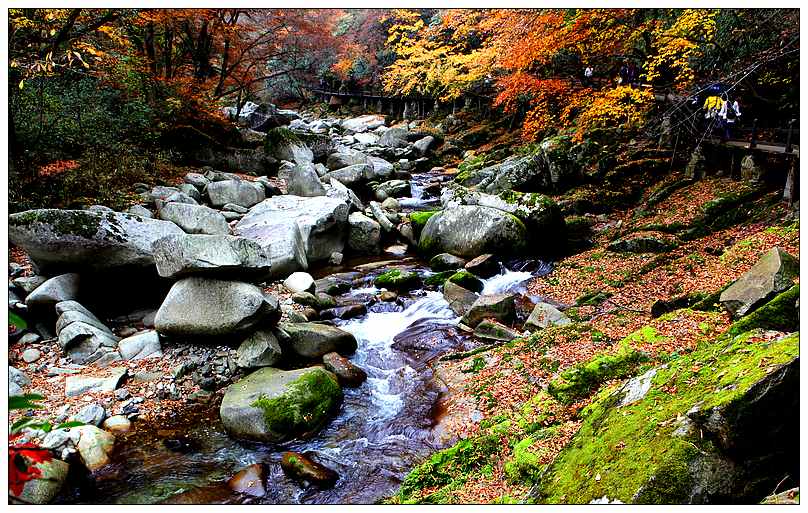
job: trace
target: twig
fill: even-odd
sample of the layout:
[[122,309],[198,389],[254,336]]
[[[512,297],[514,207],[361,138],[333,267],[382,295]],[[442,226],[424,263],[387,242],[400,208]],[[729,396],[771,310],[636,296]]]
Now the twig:
[[770,495],[776,495],[777,491],[782,484],[790,477],[787,473],[784,478],[777,484],[774,490]]

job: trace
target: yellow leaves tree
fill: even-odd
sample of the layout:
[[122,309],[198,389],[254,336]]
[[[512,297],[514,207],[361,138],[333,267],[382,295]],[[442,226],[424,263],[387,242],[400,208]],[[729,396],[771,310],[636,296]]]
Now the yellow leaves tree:
[[691,85],[695,77],[695,73],[692,66],[692,61],[702,56],[706,46],[712,44],[716,35],[716,19],[719,9],[686,9],[679,14],[671,25],[666,27],[660,22],[652,32],[653,44],[655,51],[646,64],[647,78],[650,82],[659,81],[669,77],[679,89],[685,89]]
[[473,47],[469,44],[473,24],[456,13],[433,24],[427,25],[421,14],[415,11],[398,10],[393,13],[396,22],[389,28],[388,46],[398,55],[396,61],[386,68],[383,83],[386,91],[404,95],[420,94],[433,96],[442,101],[451,101],[458,98],[477,85],[489,78],[496,51],[492,47],[484,45]]
[[590,94],[581,95],[562,112],[561,118],[571,122],[573,118],[572,110],[578,110],[577,116],[573,116],[576,129],[574,139],[581,141],[586,132],[594,128],[607,128],[622,127],[626,129],[632,129],[640,127],[645,121],[654,101],[653,92],[645,89],[622,86],[599,91]]

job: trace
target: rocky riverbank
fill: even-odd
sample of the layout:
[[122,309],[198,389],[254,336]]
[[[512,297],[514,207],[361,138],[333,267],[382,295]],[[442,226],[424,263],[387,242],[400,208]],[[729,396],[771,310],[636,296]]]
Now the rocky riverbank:
[[[251,151],[209,156],[209,162],[251,171],[255,176],[205,167],[188,172],[178,184],[137,187],[142,202],[120,213],[99,205],[82,210],[35,210],[10,215],[10,309],[19,322],[9,350],[11,394],[38,393],[43,411],[30,406],[12,412],[19,447],[35,446],[48,454],[12,499],[24,502],[161,502],[368,503],[392,496],[392,502],[569,501],[653,499],[643,481],[618,490],[627,462],[609,475],[596,437],[621,438],[614,405],[643,404],[648,391],[701,383],[695,375],[668,385],[670,370],[701,367],[708,347],[724,347],[735,356],[720,366],[774,365],[713,406],[734,408],[757,383],[788,367],[795,356],[794,289],[798,235],[793,216],[763,187],[715,177],[697,181],[657,173],[668,161],[664,151],[555,136],[520,154],[490,133],[484,151],[463,153],[457,146],[479,137],[457,127],[453,116],[436,125],[388,122],[376,114],[342,119],[255,106],[241,111],[242,135],[257,142]],[[673,502],[719,500],[743,479],[760,479],[760,470],[717,485],[703,474],[687,475]],[[721,449],[696,447],[723,469],[744,462],[730,443]],[[572,498],[567,484],[583,460],[596,484]],[[709,394],[669,402],[665,416],[681,416]],[[670,461],[652,457],[647,479],[667,478]],[[748,339],[769,344],[751,359],[742,356]],[[630,435],[665,449],[666,438]],[[714,487],[700,495],[691,491],[705,481]],[[779,445],[765,455],[779,463]],[[778,321],[761,322],[769,308]],[[536,257],[555,257],[555,268]],[[746,429],[743,417],[731,428]]]

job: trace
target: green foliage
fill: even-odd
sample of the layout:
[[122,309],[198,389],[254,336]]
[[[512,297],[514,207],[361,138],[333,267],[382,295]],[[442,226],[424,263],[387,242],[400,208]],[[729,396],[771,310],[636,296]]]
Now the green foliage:
[[453,274],[447,280],[469,290],[480,293],[483,290],[484,284],[477,276],[465,270],[460,270]]
[[21,396],[9,396],[9,411],[17,410],[40,409],[44,408],[37,402],[46,399],[41,395],[31,393],[33,394],[25,394]]
[[375,278],[374,285],[379,288],[386,288],[392,290],[409,290],[416,287],[420,281],[418,274],[414,272],[404,271],[397,269],[393,269],[381,274]]
[[450,277],[456,273],[453,271],[443,271],[434,274],[428,277],[424,280],[424,284],[428,286],[442,286],[446,280]]
[[427,221],[434,215],[441,211],[439,210],[432,210],[430,211],[422,211],[410,212],[409,217],[410,221],[416,234],[420,234]]
[[10,310],[9,309],[8,317],[8,321],[9,325],[13,325],[18,329],[23,330],[27,328],[27,322],[21,317],[16,313]]
[[786,291],[780,294],[763,306],[752,312],[733,324],[727,333],[735,335],[755,329],[765,329],[785,331],[793,331],[799,329],[799,312],[796,306],[796,302],[799,298],[799,285],[795,285]]

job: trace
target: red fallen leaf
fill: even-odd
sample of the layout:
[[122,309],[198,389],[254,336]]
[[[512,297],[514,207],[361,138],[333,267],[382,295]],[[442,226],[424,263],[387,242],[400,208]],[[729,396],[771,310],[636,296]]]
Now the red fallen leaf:
[[[15,496],[21,496],[26,482],[41,476],[41,471],[35,464],[51,461],[53,457],[50,451],[31,443],[9,445],[9,491]],[[21,435],[9,435],[9,442],[13,441]]]

